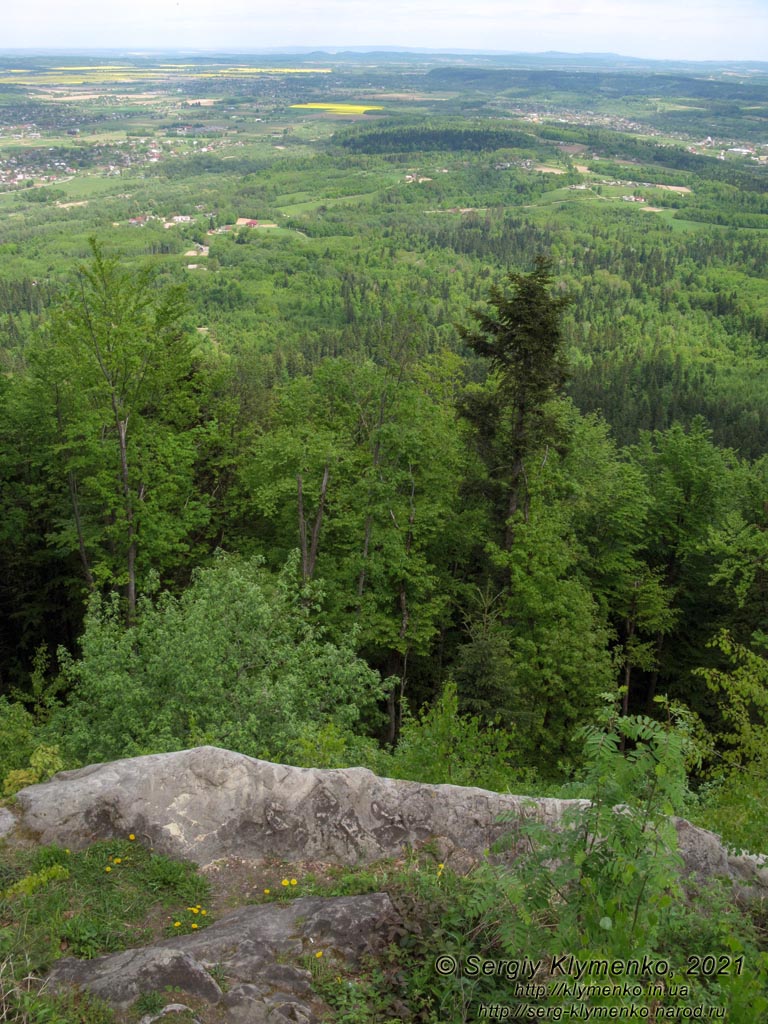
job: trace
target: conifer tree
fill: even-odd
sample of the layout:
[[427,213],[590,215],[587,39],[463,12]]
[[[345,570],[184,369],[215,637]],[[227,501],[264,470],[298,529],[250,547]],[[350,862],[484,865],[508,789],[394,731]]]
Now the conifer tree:
[[562,391],[567,376],[561,320],[562,312],[571,300],[566,296],[552,297],[552,263],[550,258],[539,254],[529,274],[509,273],[507,287],[492,286],[489,296],[489,308],[471,311],[477,325],[459,330],[460,335],[474,352],[489,360],[496,386],[492,394],[469,410],[470,418],[491,420],[479,425],[482,436],[498,436],[503,423],[508,427],[509,434],[502,456],[497,445],[492,458],[506,494],[504,548],[510,550],[514,540],[514,518],[521,506],[527,518],[527,498],[525,490],[525,459],[532,449],[542,442],[546,424],[545,403]]

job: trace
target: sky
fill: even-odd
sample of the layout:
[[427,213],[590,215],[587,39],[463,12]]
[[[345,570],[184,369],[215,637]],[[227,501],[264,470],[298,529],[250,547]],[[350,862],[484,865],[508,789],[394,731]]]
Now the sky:
[[0,49],[138,49],[225,50],[256,53],[266,48],[299,46],[326,47],[364,46],[528,52],[608,52],[644,58],[702,60],[768,60],[768,0],[519,0],[281,0],[68,0],[39,0],[21,5],[15,0],[0,0],[9,12],[0,19]]

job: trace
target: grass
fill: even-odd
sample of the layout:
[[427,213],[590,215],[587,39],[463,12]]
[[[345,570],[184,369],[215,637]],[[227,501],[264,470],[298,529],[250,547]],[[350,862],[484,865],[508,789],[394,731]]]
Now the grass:
[[13,849],[4,851],[0,882],[0,956],[9,961],[13,969],[40,974],[62,955],[90,958],[153,941],[158,935],[192,931],[207,924],[208,915],[204,905],[209,895],[208,881],[191,864],[172,861],[150,851],[134,838],[101,841],[78,853],[50,845],[34,851]]
[[59,957],[70,956],[86,959],[150,943],[173,934],[192,933],[212,920],[207,904],[211,890],[208,882],[191,863],[177,862],[149,850],[134,837],[101,841],[82,851],[70,851],[54,845],[31,850],[5,846],[0,848],[0,1021],[21,1024],[115,1024],[116,1016],[106,1004],[83,993],[48,994],[40,990],[40,978]]
[[[387,891],[395,896],[439,885],[441,872],[434,852],[353,868],[317,864],[296,866],[279,860],[260,863],[232,862],[213,874],[213,885],[192,865],[155,854],[133,837],[97,842],[84,851],[70,851],[54,845],[35,849],[0,846],[0,1024],[117,1024],[163,1008],[170,993],[146,992],[124,1016],[112,1010],[103,1002],[84,993],[51,994],[41,987],[40,977],[63,955],[87,959],[201,929],[214,918],[213,902],[222,908],[254,903],[284,903],[303,896],[345,896]],[[336,1008],[339,1020],[351,1023],[379,1020],[371,1005],[389,1002],[380,962],[353,968],[335,959],[329,950],[313,950],[306,958],[317,992]],[[220,1021],[213,1008],[200,1007],[194,1016],[203,1021]],[[230,983],[221,967],[211,970],[224,991]]]

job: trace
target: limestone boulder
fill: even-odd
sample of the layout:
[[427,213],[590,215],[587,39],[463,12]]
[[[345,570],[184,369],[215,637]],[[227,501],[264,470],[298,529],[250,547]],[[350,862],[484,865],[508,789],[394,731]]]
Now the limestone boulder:
[[[426,784],[381,778],[366,769],[320,770],[275,764],[214,747],[203,747],[185,751],[145,756],[60,773],[46,783],[22,789],[17,796],[24,827],[38,834],[41,842],[81,848],[98,839],[134,833],[157,851],[204,866],[231,855],[255,860],[271,857],[297,861],[315,860],[351,865],[402,854],[404,849],[434,840],[444,862],[461,871],[475,861],[503,834],[514,835],[520,822],[531,815],[554,827],[577,801],[499,794],[477,788]],[[716,835],[678,818],[676,825],[686,872],[702,877],[721,874],[766,889],[765,871],[759,865],[732,861]]]

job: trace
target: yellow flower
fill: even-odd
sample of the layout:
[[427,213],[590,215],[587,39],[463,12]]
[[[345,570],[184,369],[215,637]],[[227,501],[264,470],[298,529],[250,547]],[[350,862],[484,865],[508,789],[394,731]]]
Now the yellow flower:
[[119,858],[114,858],[114,864],[118,864],[122,863],[122,859],[118,857]]
[[205,916],[207,915],[207,911],[205,909],[201,909],[200,914],[201,912],[201,916]]
[[181,922],[177,921],[173,924],[174,928],[177,928],[181,926]]
[[290,884],[288,879],[283,879],[281,883],[282,886],[287,886]]
[[270,890],[269,888],[265,888],[263,891],[265,895],[266,895],[270,894]]
[[321,951],[316,952],[315,957],[317,958],[321,958],[323,955],[322,949]]
[[198,914],[199,912],[199,908],[197,907],[188,907],[187,909],[194,914]]
[[193,930],[198,928],[198,925],[195,923],[194,922],[191,926],[191,930],[192,928]]
[[294,886],[297,885],[297,880],[294,878],[293,877],[290,881],[290,885]]
[[135,835],[132,833],[128,835],[129,842],[130,841],[134,841],[135,839]]
[[105,868],[105,872],[109,873],[112,870],[110,866],[106,866]]
[[65,849],[65,852],[68,856],[71,852],[70,849]]

